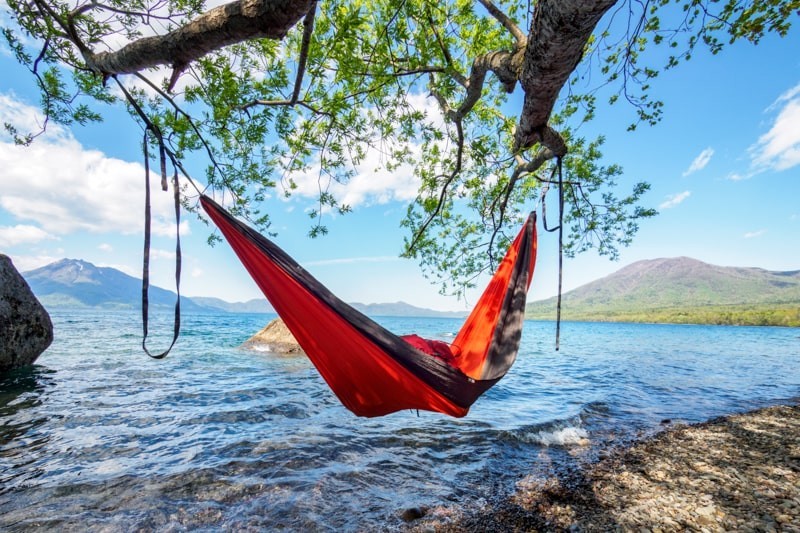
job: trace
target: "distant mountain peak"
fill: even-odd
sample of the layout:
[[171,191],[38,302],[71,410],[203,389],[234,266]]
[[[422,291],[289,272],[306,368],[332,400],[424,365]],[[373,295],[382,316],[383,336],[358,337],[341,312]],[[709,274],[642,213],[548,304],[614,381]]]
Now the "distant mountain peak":
[[[141,301],[141,280],[109,267],[99,267],[87,261],[79,259],[63,259],[22,274],[38,298],[47,306],[53,307],[66,306],[118,308],[137,308]],[[150,303],[155,306],[164,305],[174,305],[175,293],[156,287],[150,287]]]
[[48,278],[54,281],[66,284],[97,284],[101,283],[103,274],[102,270],[91,263],[78,259],[63,259],[26,273],[26,278]]

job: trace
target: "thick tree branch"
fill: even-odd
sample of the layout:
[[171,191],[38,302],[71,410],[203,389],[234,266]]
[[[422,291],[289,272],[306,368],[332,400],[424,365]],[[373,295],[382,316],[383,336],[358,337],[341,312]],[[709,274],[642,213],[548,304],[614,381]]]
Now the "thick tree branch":
[[317,1],[313,0],[310,8],[305,17],[303,22],[304,28],[301,46],[300,54],[298,59],[297,74],[291,100],[294,104],[298,101],[303,79],[305,73],[311,39],[314,28],[314,21],[317,5]]
[[239,0],[210,10],[180,28],[161,36],[146,37],[133,42],[116,51],[99,53],[83,52],[87,65],[91,70],[106,75],[138,72],[144,69],[165,65],[185,65],[225,46],[257,38],[282,39],[293,26],[316,4],[315,0]]
[[590,2],[583,0],[542,0],[536,4],[520,80],[525,96],[519,124],[515,133],[515,151],[523,150],[541,142],[559,156],[566,154],[566,148],[560,136],[547,126],[551,114],[560,90],[583,56],[585,46],[598,21],[617,0],[598,0]]

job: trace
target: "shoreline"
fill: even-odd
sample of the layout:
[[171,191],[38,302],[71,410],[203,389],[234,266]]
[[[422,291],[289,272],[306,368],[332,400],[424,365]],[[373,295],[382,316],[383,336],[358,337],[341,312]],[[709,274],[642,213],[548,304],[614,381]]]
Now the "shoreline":
[[767,531],[800,533],[800,403],[762,408],[748,412],[720,417],[696,424],[675,424],[656,434],[610,452],[593,462],[575,465],[547,477],[528,476],[519,481],[514,494],[479,509],[459,510],[435,508],[407,525],[411,531],[584,531],[588,532],[623,531]]

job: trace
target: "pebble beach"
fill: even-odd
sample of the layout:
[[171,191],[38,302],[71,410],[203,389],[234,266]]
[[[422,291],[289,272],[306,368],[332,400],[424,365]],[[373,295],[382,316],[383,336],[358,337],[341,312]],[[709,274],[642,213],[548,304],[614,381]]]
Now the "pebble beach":
[[693,425],[673,424],[657,434],[626,447],[609,452],[597,460],[549,477],[530,476],[518,482],[516,492],[511,497],[476,510],[431,509],[409,524],[411,531],[622,531],[661,532],[690,531],[713,532],[721,531],[800,532],[800,405],[783,405],[719,418]]

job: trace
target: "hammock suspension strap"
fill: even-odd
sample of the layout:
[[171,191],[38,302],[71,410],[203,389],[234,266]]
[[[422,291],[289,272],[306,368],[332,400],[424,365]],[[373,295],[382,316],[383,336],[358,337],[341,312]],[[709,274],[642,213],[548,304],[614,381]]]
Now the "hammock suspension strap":
[[[180,284],[182,257],[180,241],[180,191],[177,171],[176,167],[172,180],[176,228],[176,252],[175,275],[177,293],[174,313],[173,332],[173,338],[168,348],[163,352],[156,354],[151,353],[147,346],[149,314],[149,284],[151,233],[151,213],[149,157],[148,144],[148,131],[153,127],[149,124],[145,130],[143,141],[143,147],[145,174],[145,217],[142,285],[142,319],[143,329],[142,348],[147,355],[154,359],[162,359],[169,353],[174,346],[179,336],[180,328]],[[163,143],[163,139],[156,133],[159,144],[159,152],[162,190],[167,191],[168,187],[166,169],[166,153]]]
[[[562,300],[563,262],[563,227],[564,205],[564,189],[562,157],[558,156],[556,165],[553,169],[550,180],[545,185],[542,190],[541,199],[543,226],[546,231],[551,232],[558,231],[558,237],[559,245],[558,252],[559,256],[558,263],[558,287],[556,317],[556,329],[555,350],[559,352],[560,346],[560,332]],[[558,225],[553,228],[548,228],[546,214],[546,206],[545,197],[549,189],[550,182],[552,182],[556,172],[558,173],[558,179],[559,197],[558,202],[559,206]]]
[[[179,336],[180,330],[180,284],[182,255],[180,243],[180,190],[178,176],[178,164],[172,154],[168,154],[161,131],[146,115],[137,101],[129,92],[116,76],[112,76],[129,103],[144,124],[143,147],[145,174],[145,217],[142,284],[142,319],[143,329],[142,348],[147,355],[155,359],[162,359],[169,353],[174,346]],[[172,161],[174,170],[173,179],[173,191],[176,228],[176,261],[175,268],[176,290],[176,298],[173,327],[173,338],[169,346],[165,351],[158,354],[151,354],[146,345],[148,333],[149,311],[149,282],[151,230],[150,171],[149,165],[148,132],[152,132],[158,141],[161,178],[161,186],[163,191],[168,191],[168,184],[166,168],[166,160],[168,155]],[[196,185],[189,179],[192,185],[197,189]]]

